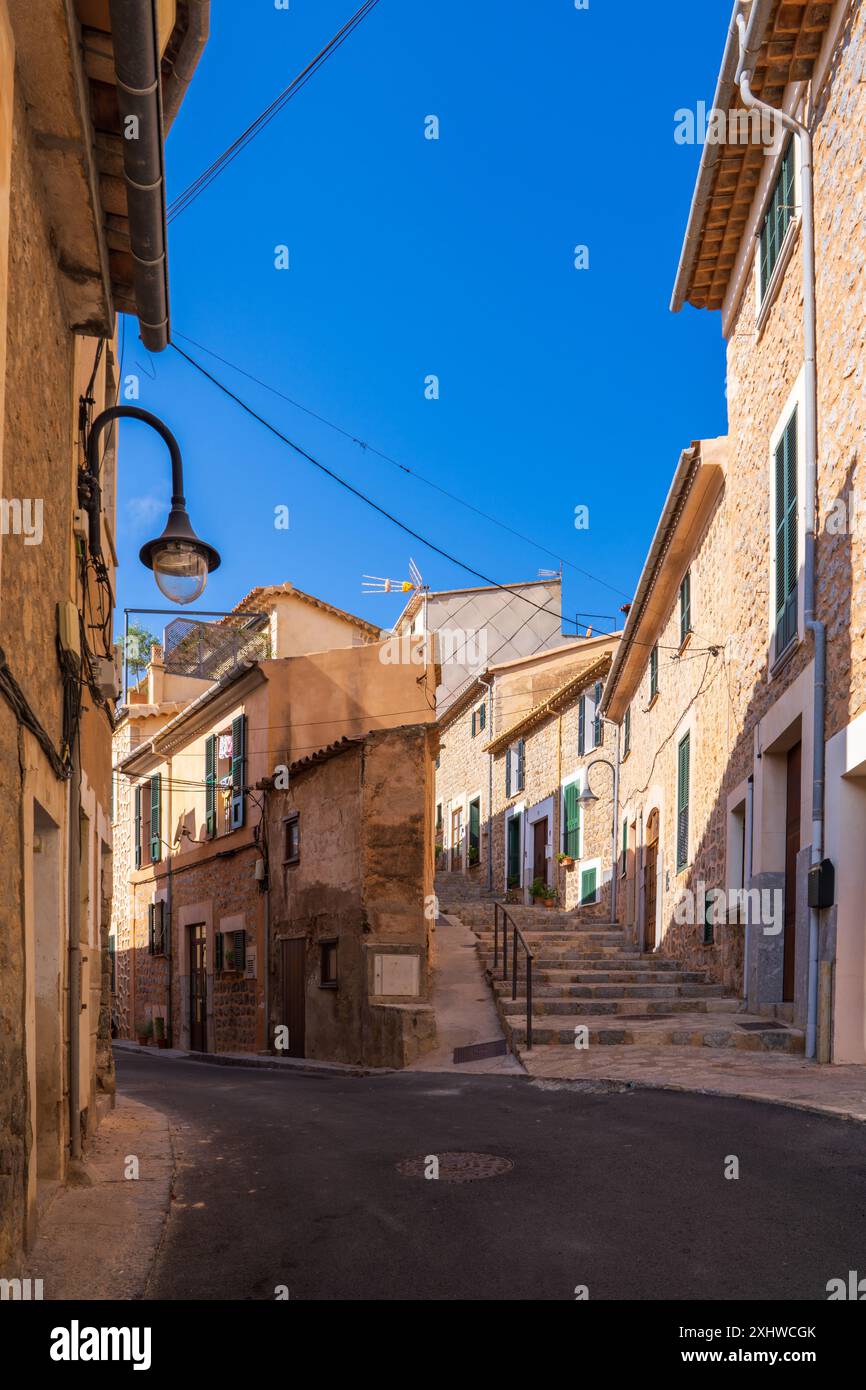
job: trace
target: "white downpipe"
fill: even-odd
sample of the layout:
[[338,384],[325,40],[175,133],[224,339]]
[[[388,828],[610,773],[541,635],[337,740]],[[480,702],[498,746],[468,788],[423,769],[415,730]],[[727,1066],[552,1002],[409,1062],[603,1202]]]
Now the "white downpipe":
[[[817,417],[817,357],[813,145],[811,133],[806,126],[787,113],[763,102],[751,92],[749,71],[738,72],[740,92],[745,106],[767,113],[799,139],[802,191],[801,237],[802,253],[804,320],[806,487],[806,541],[804,561],[805,626],[814,636],[813,769],[812,827],[811,861],[814,866],[822,862],[824,850],[825,709],[826,697],[826,626],[815,617],[815,592],[818,436]],[[817,1050],[819,910],[810,908],[809,928],[806,1042],[806,1057],[814,1060]],[[747,28],[743,16],[737,18],[743,65]]]

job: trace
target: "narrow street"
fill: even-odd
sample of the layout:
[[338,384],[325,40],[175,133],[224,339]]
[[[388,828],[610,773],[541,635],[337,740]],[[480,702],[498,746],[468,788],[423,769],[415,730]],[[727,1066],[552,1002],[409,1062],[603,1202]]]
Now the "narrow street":
[[[124,1054],[117,1059],[120,1092],[168,1114],[178,1163],[170,1217],[145,1296],[150,1299],[273,1299],[280,1284],[299,1300],[571,1300],[583,1284],[592,1300],[826,1299],[826,1282],[858,1267],[866,1234],[866,1176],[860,1126],[755,1103],[709,1097],[637,1092],[594,1093],[522,1077],[407,1073],[376,1078],[296,1076]],[[400,1175],[396,1167],[404,1159],[456,1151],[488,1154],[511,1160],[512,1171],[484,1180],[456,1183]],[[739,1158],[739,1180],[724,1177],[729,1155]]]

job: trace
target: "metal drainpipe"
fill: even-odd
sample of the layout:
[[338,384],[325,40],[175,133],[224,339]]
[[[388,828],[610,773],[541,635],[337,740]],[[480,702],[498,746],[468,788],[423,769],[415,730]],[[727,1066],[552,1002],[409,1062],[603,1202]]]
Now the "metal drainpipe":
[[[813,866],[822,862],[824,850],[825,717],[826,695],[826,628],[815,616],[816,541],[818,431],[817,420],[817,358],[813,151],[812,137],[807,127],[793,117],[755,97],[750,88],[751,72],[743,71],[737,74],[744,105],[768,114],[797,136],[800,146],[802,190],[802,222],[801,229],[803,270],[806,476],[806,529],[804,567],[804,591],[805,625],[814,637],[813,756],[812,832],[811,861]],[[814,1060],[817,1052],[819,909],[809,908],[809,929],[806,1042],[806,1057]],[[742,64],[746,32],[744,20],[740,15],[737,22],[740,36]]]
[[81,776],[79,734],[75,734],[72,751],[72,774],[69,784],[68,807],[68,973],[69,1081],[68,1107],[70,1131],[69,1151],[71,1159],[78,1160],[81,1156],[81,1142],[79,1100],[80,1078],[80,1024],[81,1002],[80,900],[80,784]]
[[[487,861],[487,883],[488,891],[492,892],[493,888],[493,818],[492,814],[493,798],[493,755],[488,752],[488,774]],[[488,718],[489,740],[493,739],[494,735],[493,720],[493,681],[487,682],[479,677],[479,683],[488,689],[488,704],[489,714]]]
[[127,192],[130,245],[134,263],[135,294],[141,340],[150,351],[161,352],[169,342],[169,313],[165,181],[160,61],[155,0],[109,0],[116,75],[116,90],[123,134],[124,173]]
[[[743,878],[744,888],[748,889],[751,883],[753,856],[753,848],[754,778],[750,775],[747,784],[746,809],[745,813]],[[748,1003],[749,987],[750,918],[750,911],[745,909],[745,927],[743,977],[743,997]]]
[[611,917],[614,924],[617,920],[617,898],[619,825],[620,750],[621,740],[620,725],[616,724],[616,752],[613,783],[613,835],[611,897]]

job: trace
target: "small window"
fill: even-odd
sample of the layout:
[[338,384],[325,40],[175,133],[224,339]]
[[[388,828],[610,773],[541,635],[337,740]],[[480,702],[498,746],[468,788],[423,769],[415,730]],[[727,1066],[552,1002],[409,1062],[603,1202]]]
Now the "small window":
[[148,905],[148,953],[152,956],[165,956],[165,900],[160,900]]
[[690,572],[687,572],[682,581],[679,592],[680,608],[680,643],[685,642],[686,638],[692,630],[691,619],[690,594]]
[[284,865],[298,864],[300,857],[300,836],[299,813],[295,812],[283,820],[284,832]]
[[654,644],[650,654],[650,700],[652,700],[658,695],[658,644]]
[[623,758],[629,754],[631,746],[631,707],[629,706],[625,712],[623,724]]
[[581,895],[580,899],[581,905],[591,905],[597,903],[597,887],[598,873],[597,868],[593,867],[582,870],[581,875]]
[[471,730],[473,738],[484,730],[486,725],[486,704],[482,703],[473,712],[471,718]]
[[334,939],[320,942],[320,987],[336,989],[338,984],[338,964],[337,959],[338,941]]
[[509,797],[523,790],[525,785],[525,741],[521,739],[509,747],[506,754],[506,796]]
[[470,866],[480,863],[480,833],[481,805],[480,798],[474,798],[469,803],[469,838],[468,849]]
[[763,301],[780,254],[784,240],[795,211],[795,142],[791,140],[783,157],[779,174],[764,218],[760,235],[760,296]]

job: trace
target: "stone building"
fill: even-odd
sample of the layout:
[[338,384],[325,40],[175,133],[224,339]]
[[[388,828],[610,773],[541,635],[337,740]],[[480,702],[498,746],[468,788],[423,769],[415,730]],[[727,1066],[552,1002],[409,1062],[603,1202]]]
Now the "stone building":
[[[155,650],[147,677],[131,695],[116,732],[117,840],[114,918],[116,1028],[122,1037],[150,1036],[187,1050],[234,1052],[267,1050],[266,1010],[270,912],[264,808],[265,788],[291,784],[290,769],[323,746],[403,723],[430,724],[437,669],[414,660],[416,640],[407,663],[390,663],[375,627],[288,585],[256,590],[221,624],[202,625],[207,633],[185,631],[178,644]],[[249,618],[259,619],[264,648],[293,655],[259,655],[250,644]],[[315,853],[306,859],[305,874],[319,861]]]
[[[141,150],[161,166],[163,132],[176,111],[206,34],[208,5],[194,0],[129,7],[69,0],[0,0],[0,778],[0,874],[4,890],[0,923],[0,1271],[4,1276],[33,1234],[39,1184],[63,1179],[95,1127],[99,1100],[112,1094],[106,939],[111,895],[111,736],[116,689],[112,640],[114,578],[116,439],[106,434],[100,486],[87,527],[80,486],[85,442],[93,418],[118,396],[117,311],[134,314],[150,348],[164,347],[168,320],[165,244],[152,243],[150,270],[141,258],[145,233],[164,234],[164,201],[161,181],[137,202],[128,198],[130,170]],[[139,109],[139,145],[124,141],[117,71],[131,60],[162,78]]]
[[[586,852],[571,856],[584,863],[574,871],[561,869],[557,855],[564,854],[561,799],[567,798],[573,823],[581,817],[576,801],[590,756],[615,757],[615,748],[596,752],[595,700],[617,642],[617,635],[575,640],[483,669],[456,697],[439,716],[440,750],[436,773],[434,827],[438,867],[445,872],[465,874],[487,891],[527,900],[535,876],[534,837],[545,838],[544,875],[565,906],[578,905],[580,873],[595,874],[601,912],[608,897],[602,878],[610,872],[613,781],[600,768],[592,787],[601,794],[599,804],[584,816],[583,831],[571,837]],[[606,834],[596,844],[595,823],[607,825]],[[514,865],[506,872],[509,837]],[[514,764],[509,790],[509,758]],[[603,728],[598,725],[599,740],[604,741]]]
[[[751,929],[740,947],[725,929],[714,949],[718,971],[736,980],[739,950],[746,948],[743,986],[751,1010],[776,1011],[805,1029],[807,1055],[843,1062],[866,1062],[866,961],[863,908],[866,897],[866,738],[864,537],[858,514],[866,404],[862,323],[866,234],[860,206],[866,167],[866,110],[862,101],[866,12],[860,0],[791,5],[755,0],[735,5],[714,105],[724,114],[766,109],[772,139],[762,145],[749,138],[704,149],[672,302],[719,311],[727,347],[728,448],[718,557],[727,590],[729,627],[713,634],[728,683],[731,731],[723,774],[702,768],[711,724],[688,760],[688,776],[698,779],[701,816],[690,816],[688,858],[720,878],[721,846],[725,846],[724,882],[779,895],[782,929]],[[664,885],[674,872],[669,766],[664,813]],[[668,720],[681,720],[685,676],[678,678]],[[605,707],[613,710],[623,669],[614,663]],[[647,619],[636,605],[629,616],[623,646]],[[705,924],[698,923],[688,950],[699,950]],[[657,925],[662,945],[671,935],[664,920]]]
[[435,726],[425,723],[339,739],[291,764],[288,789],[268,791],[266,812],[271,954],[269,1001],[269,1043],[284,1055],[402,1068],[435,1043],[435,1021],[429,999],[430,934],[433,930],[432,783],[433,756],[438,742]]

